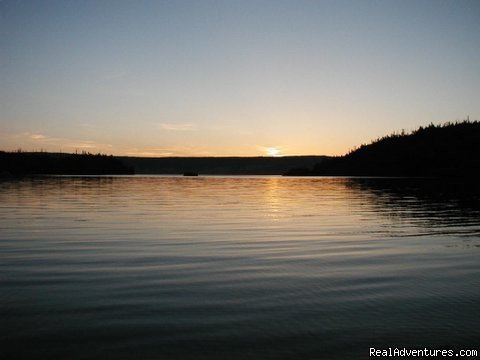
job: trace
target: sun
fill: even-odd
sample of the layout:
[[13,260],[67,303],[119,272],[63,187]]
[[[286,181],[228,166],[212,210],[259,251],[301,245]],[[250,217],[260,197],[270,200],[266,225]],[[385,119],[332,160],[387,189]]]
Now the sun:
[[266,151],[267,154],[272,157],[277,157],[281,156],[281,153],[279,149],[274,147],[269,147],[271,148],[267,148]]

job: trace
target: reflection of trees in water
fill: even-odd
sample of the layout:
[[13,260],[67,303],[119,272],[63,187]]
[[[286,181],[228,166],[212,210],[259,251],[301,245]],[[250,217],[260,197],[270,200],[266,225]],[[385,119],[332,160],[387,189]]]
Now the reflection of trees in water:
[[348,187],[372,194],[371,200],[375,208],[380,213],[411,225],[423,227],[436,234],[480,235],[480,189],[474,181],[459,179],[395,178],[350,178],[347,182]]

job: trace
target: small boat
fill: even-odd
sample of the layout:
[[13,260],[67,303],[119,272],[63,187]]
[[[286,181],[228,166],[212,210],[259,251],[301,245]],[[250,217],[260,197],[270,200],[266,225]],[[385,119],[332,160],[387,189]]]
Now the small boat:
[[198,176],[198,173],[194,172],[185,172],[184,171],[183,176]]

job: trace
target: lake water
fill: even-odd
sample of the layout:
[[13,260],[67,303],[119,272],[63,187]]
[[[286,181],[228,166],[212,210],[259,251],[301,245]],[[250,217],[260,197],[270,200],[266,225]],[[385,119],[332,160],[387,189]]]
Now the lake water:
[[240,177],[50,177],[0,181],[0,302],[2,358],[67,359],[367,359],[370,347],[383,348],[480,349],[480,198],[476,184],[415,179]]

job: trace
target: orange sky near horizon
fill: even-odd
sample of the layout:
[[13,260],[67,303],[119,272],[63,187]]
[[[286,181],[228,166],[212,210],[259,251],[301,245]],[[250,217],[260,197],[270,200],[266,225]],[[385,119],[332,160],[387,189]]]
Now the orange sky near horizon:
[[473,0],[449,2],[427,1],[311,1],[307,0],[219,1],[132,2],[123,0],[98,2],[58,1],[42,2],[3,0],[0,7],[0,150],[86,152],[136,156],[240,156],[341,155],[355,147],[396,131],[411,131],[422,126],[466,119],[480,119],[479,85],[480,81],[480,2]]

